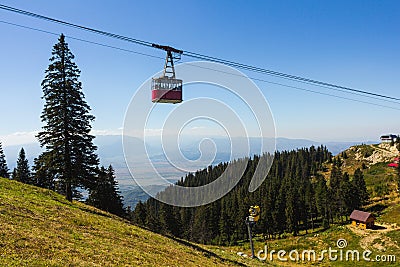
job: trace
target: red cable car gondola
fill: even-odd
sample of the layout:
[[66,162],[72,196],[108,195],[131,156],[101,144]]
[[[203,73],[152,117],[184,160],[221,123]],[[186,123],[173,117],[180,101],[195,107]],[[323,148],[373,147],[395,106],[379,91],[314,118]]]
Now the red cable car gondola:
[[163,74],[161,77],[152,79],[151,89],[152,91],[152,102],[157,103],[172,103],[174,104],[182,102],[182,80],[175,78],[175,71],[174,66],[173,59],[180,59],[180,55],[184,52],[168,46],[163,46],[155,44],[151,46],[167,51],[167,54]]

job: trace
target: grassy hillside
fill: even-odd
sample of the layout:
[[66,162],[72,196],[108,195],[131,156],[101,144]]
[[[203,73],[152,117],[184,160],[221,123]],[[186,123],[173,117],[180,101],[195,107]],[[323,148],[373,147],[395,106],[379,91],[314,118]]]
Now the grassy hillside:
[[114,216],[78,202],[69,203],[60,195],[54,192],[0,178],[0,266],[160,266],[238,266],[237,262],[226,260],[194,245],[185,245],[181,242],[172,240],[168,238],[145,230],[132,225]]
[[[248,242],[244,242],[238,246],[232,247],[204,246],[208,249],[219,255],[229,256],[233,260],[247,262],[251,262],[251,266],[266,266],[266,264],[272,264],[276,266],[308,266],[341,267],[348,267],[357,266],[361,267],[386,266],[399,266],[400,258],[400,230],[390,229],[390,228],[381,231],[377,230],[371,230],[363,231],[346,224],[345,226],[334,226],[325,231],[319,231],[294,237],[292,236],[282,239],[264,241],[261,237],[257,237],[255,241],[255,249],[256,253],[267,245],[268,251],[275,250],[272,261],[269,259],[262,261],[247,259],[237,255],[236,252],[243,252],[249,255],[250,253]],[[346,261],[344,256],[342,260],[330,261],[326,254],[323,261],[315,261],[301,260],[301,254],[303,250],[315,250],[318,259],[322,250],[331,248],[339,250],[336,243],[338,239],[345,239],[348,245],[342,250],[345,256],[346,250],[358,250],[360,254],[360,261]],[[362,259],[362,254],[364,250],[371,250],[372,254],[368,257],[374,261],[376,256],[384,256],[395,255],[395,261],[385,262],[379,262],[373,261],[367,262]],[[296,262],[290,260],[288,255],[290,251],[296,249],[300,254],[300,261]],[[288,253],[285,256],[288,260],[284,262],[278,260],[276,252],[280,250],[284,250]]]
[[[256,252],[267,244],[269,249],[290,251],[295,248],[299,251],[312,249],[318,252],[329,247],[336,248],[336,241],[341,237],[349,243],[346,249],[363,251],[367,248],[373,252],[372,257],[379,255],[394,255],[397,262],[353,262],[337,261],[333,262],[326,260],[322,262],[280,262],[274,255],[274,261],[261,261],[238,256],[237,252],[250,253],[248,242],[244,241],[237,246],[229,247],[197,245],[184,241],[171,239],[134,226],[119,218],[79,202],[70,203],[57,193],[43,189],[0,178],[0,266],[296,266],[300,265],[337,266],[399,266],[400,258],[400,199],[395,186],[396,171],[386,165],[398,151],[381,145],[362,145],[352,147],[345,151],[346,155],[338,155],[344,161],[343,170],[352,174],[356,168],[365,166],[363,171],[368,189],[373,197],[372,202],[365,208],[377,215],[377,224],[383,225],[383,229],[363,231],[348,225],[334,225],[328,230],[317,229],[310,233],[300,232],[300,235],[295,237],[288,234],[286,238],[265,241],[262,236],[255,236],[255,248]],[[324,176],[329,177],[330,169],[328,164]]]
[[[307,235],[303,230],[297,237],[289,235],[282,239],[264,240],[261,235],[254,238],[254,245],[256,253],[267,245],[268,251],[275,250],[272,262],[268,257],[265,261],[254,260],[237,255],[238,252],[243,252],[250,256],[250,251],[248,241],[243,241],[239,245],[230,247],[212,246],[203,246],[207,249],[212,251],[216,254],[234,260],[245,263],[251,266],[266,266],[269,264],[276,266],[306,266],[345,267],[360,266],[358,267],[388,266],[392,267],[400,266],[400,202],[393,202],[390,206],[384,210],[377,220],[376,224],[382,226],[382,229],[370,230],[362,230],[349,224],[345,225],[333,225],[327,230],[317,229],[313,232],[309,231]],[[309,260],[294,262],[288,259],[286,262],[279,261],[277,257],[277,251],[284,249],[287,253],[285,257],[288,258],[288,253],[295,248],[300,253],[304,250],[314,250],[317,254],[317,258],[322,250],[331,248],[339,250],[337,244],[337,239],[345,239],[348,245],[342,250],[345,256],[346,250],[358,250],[360,254],[360,261],[351,261],[342,260],[330,261],[326,254],[323,261],[307,261]],[[372,253],[369,257],[372,261],[368,262],[362,259],[362,252],[369,249]],[[384,257],[395,256],[391,260],[376,262],[376,256]]]
[[[353,175],[354,171],[358,168],[362,169],[364,176],[367,188],[371,197],[375,202],[380,200],[389,198],[392,200],[397,197],[397,186],[396,184],[397,174],[395,169],[387,166],[388,163],[392,162],[394,158],[399,156],[400,152],[396,146],[392,146],[388,143],[380,143],[382,144],[368,145],[359,145],[353,146],[339,154],[335,157],[341,159],[343,163],[342,167],[342,171]],[[328,180],[330,175],[331,164],[327,164],[327,171],[322,174],[327,178]]]

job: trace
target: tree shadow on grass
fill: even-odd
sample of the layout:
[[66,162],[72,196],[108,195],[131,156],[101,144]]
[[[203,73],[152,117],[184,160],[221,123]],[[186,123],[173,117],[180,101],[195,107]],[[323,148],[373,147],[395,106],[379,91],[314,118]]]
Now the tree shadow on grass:
[[388,229],[386,227],[379,225],[374,225],[372,228],[372,230],[383,230]]
[[[205,257],[210,258],[212,257],[220,260],[224,262],[228,262],[234,264],[238,266],[248,266],[244,264],[237,261],[224,258],[220,256],[215,253],[201,247],[196,244],[190,242],[170,235],[163,235],[163,236],[179,243],[185,246],[189,247],[202,253]],[[145,230],[158,234],[160,234],[146,227],[138,225],[132,222],[127,220],[126,222],[130,224]]]
[[[103,217],[110,218],[112,217],[112,215],[105,212],[106,211],[101,211],[94,208],[81,207],[77,207],[81,210],[85,212],[91,213],[92,214],[99,215]],[[121,219],[123,219],[122,217]]]
[[380,203],[377,204],[372,206],[371,206],[366,209],[367,212],[379,214],[385,209],[389,206],[388,205]]
[[248,266],[244,264],[236,261],[220,257],[220,256],[195,244],[172,236],[165,236],[181,244],[192,248],[203,253],[203,255],[209,258],[212,257],[216,258],[224,262],[229,262],[235,264],[239,266]]

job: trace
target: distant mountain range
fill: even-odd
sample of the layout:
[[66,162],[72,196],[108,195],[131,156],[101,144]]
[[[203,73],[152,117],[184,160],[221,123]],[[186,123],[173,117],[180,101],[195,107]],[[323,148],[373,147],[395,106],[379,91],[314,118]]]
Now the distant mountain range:
[[[181,166],[186,170],[193,171],[204,168],[210,164],[214,165],[223,162],[227,162],[233,159],[262,153],[269,150],[261,149],[262,140],[264,144],[271,145],[273,140],[268,138],[263,139],[259,138],[234,138],[231,140],[228,138],[214,137],[202,142],[202,139],[194,137],[185,140],[180,146],[181,151],[168,151],[167,158],[163,152],[163,146],[159,138],[153,137],[146,140],[146,149],[153,164],[164,178],[173,183],[187,173],[171,165],[169,161]],[[149,197],[135,182],[131,176],[124,157],[122,140],[122,136],[114,135],[100,135],[95,138],[95,143],[98,147],[98,154],[101,160],[101,164],[107,166],[112,164],[116,171],[117,178],[121,192],[125,200],[125,205],[134,207],[139,200],[144,201]],[[362,142],[327,142],[323,143],[305,139],[276,138],[276,150],[292,150],[297,148],[324,145],[334,154],[336,154],[356,144],[360,144]],[[38,143],[29,143],[29,144],[14,146],[5,146],[4,150],[7,160],[10,169],[14,168],[20,148],[24,147],[30,164],[33,164],[33,159],[40,154],[41,149]],[[152,192],[158,192],[165,188],[168,184],[153,184],[151,176],[153,173],[146,170],[140,170],[141,178],[148,179],[148,185],[144,190]],[[126,144],[134,147],[143,146],[143,140],[133,137],[125,137]],[[136,154],[134,158],[139,164],[147,155]],[[231,155],[231,141],[236,144],[233,155]],[[378,143],[369,141],[363,143],[367,144]],[[170,140],[164,140],[164,142],[170,142]]]

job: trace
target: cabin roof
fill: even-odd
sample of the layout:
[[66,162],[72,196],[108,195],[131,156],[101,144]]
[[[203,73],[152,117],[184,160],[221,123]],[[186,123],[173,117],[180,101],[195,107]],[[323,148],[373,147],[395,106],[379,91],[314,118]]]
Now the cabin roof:
[[375,219],[375,217],[370,213],[358,210],[355,210],[351,213],[350,218],[350,219],[358,221],[365,222],[367,221],[369,217],[371,217]]

